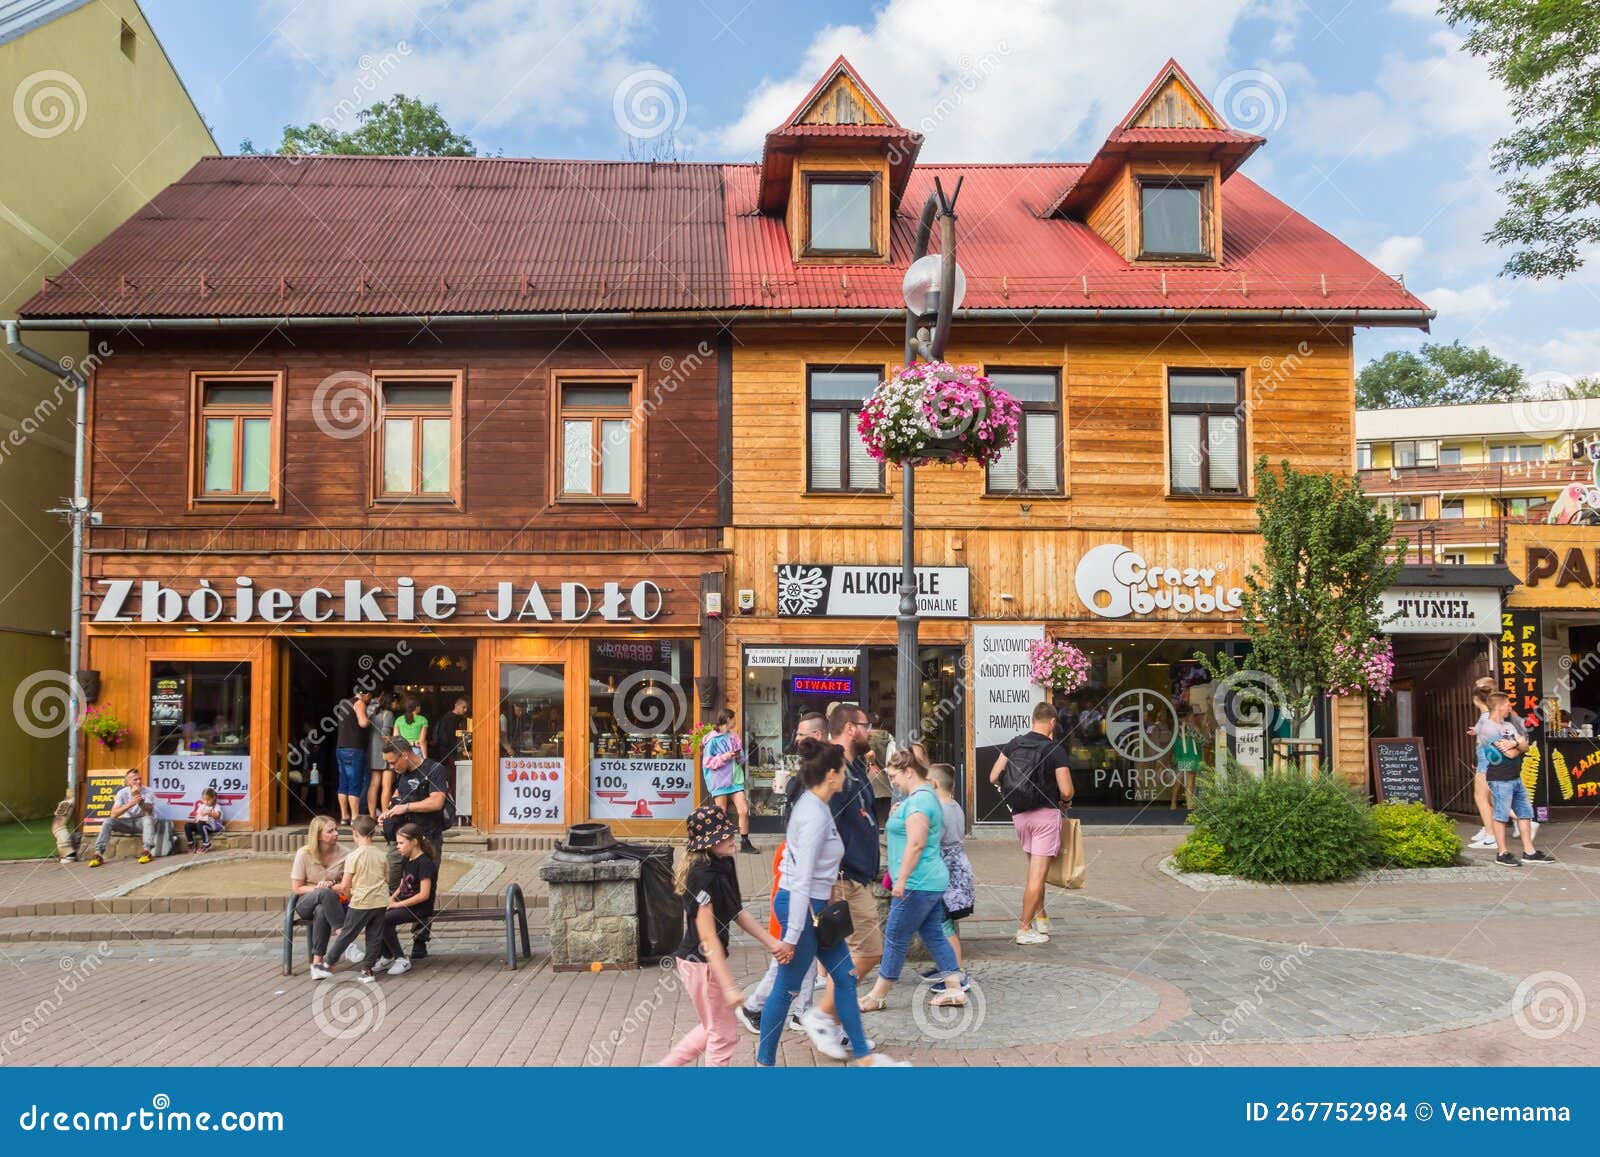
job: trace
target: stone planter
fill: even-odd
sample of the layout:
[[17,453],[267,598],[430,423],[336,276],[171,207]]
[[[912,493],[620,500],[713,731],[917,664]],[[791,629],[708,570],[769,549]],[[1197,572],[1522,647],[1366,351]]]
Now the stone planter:
[[637,891],[642,864],[632,859],[558,859],[551,857],[541,864],[539,874],[549,887],[549,928],[552,968],[557,971],[638,968],[639,930]]

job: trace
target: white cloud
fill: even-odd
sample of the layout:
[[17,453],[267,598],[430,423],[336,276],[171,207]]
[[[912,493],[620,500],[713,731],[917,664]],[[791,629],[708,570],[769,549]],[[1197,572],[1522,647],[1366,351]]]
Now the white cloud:
[[758,156],[763,137],[789,114],[834,58],[843,53],[901,123],[926,135],[922,160],[1011,161],[1060,156],[1080,160],[1136,98],[1171,53],[1175,30],[1182,29],[1180,63],[1209,94],[1222,73],[1232,28],[1250,6],[1250,0],[1221,0],[1207,7],[1202,21],[1187,0],[1152,0],[1124,7],[1073,0],[1031,5],[975,4],[967,0],[888,0],[869,25],[828,26],[816,35],[792,74],[763,83],[738,116],[712,135],[719,152],[734,157]]
[[279,51],[304,65],[312,81],[303,91],[302,116],[343,129],[354,127],[353,111],[400,91],[438,103],[454,129],[477,139],[514,122],[522,129],[583,123],[598,115],[610,117],[613,91],[622,78],[643,65],[630,53],[631,41],[647,27],[640,0],[466,0],[454,4],[444,0],[341,0],[336,4],[308,4],[291,0],[263,0],[262,17]]
[[1459,289],[1440,287],[1420,294],[1421,299],[1440,313],[1440,321],[1455,322],[1480,319],[1504,309],[1507,300],[1498,293],[1493,283],[1482,282]]
[[1391,12],[1421,20],[1432,20],[1441,19],[1438,15],[1439,0],[1391,0],[1388,7]]
[[1537,356],[1527,360],[1537,373],[1552,374],[1566,374],[1578,377],[1600,376],[1600,329],[1567,329],[1537,347]]
[[1423,239],[1417,236],[1394,235],[1385,239],[1368,254],[1368,259],[1381,270],[1393,274],[1405,274],[1421,256],[1425,247]]

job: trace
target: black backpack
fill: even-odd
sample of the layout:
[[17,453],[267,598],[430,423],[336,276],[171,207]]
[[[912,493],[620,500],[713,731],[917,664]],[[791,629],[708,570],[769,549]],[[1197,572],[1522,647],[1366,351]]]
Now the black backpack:
[[1041,741],[1016,743],[1009,754],[999,782],[1002,799],[1009,812],[1013,815],[1043,808],[1058,808],[1060,801],[1059,788],[1055,780],[1054,767],[1044,767],[1046,754],[1056,750],[1055,745],[1041,737]]

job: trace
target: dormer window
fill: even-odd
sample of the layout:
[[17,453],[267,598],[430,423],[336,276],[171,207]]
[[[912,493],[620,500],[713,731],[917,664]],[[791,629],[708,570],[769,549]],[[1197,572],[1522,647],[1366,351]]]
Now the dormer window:
[[806,234],[804,250],[805,256],[842,257],[877,257],[875,218],[879,178],[876,174],[826,173],[807,173],[805,179]]
[[1210,243],[1209,207],[1211,184],[1208,180],[1141,178],[1139,182],[1140,194],[1140,258],[1160,260],[1211,260]]

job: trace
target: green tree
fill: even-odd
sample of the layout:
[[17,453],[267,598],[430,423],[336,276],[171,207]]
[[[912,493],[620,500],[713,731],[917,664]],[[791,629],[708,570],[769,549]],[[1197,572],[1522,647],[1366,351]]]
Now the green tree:
[[1251,644],[1251,655],[1242,663],[1227,656],[1196,656],[1216,679],[1223,680],[1247,670],[1265,673],[1278,687],[1266,697],[1292,718],[1296,733],[1313,712],[1317,702],[1331,687],[1367,685],[1360,664],[1363,648],[1382,631],[1381,594],[1397,575],[1399,564],[1391,559],[1392,517],[1364,495],[1358,477],[1298,471],[1285,460],[1275,472],[1264,455],[1256,465],[1258,528],[1263,540],[1262,556],[1245,577],[1241,605],[1243,628]]
[[1583,267],[1585,250],[1600,240],[1600,73],[1600,0],[1444,0],[1439,11],[1452,25],[1466,28],[1465,50],[1485,60],[1491,72],[1506,88],[1517,127],[1493,146],[1492,162],[1497,172],[1510,175],[1502,187],[1507,206],[1485,239],[1517,249],[1504,268],[1512,276],[1561,278]]
[[[374,104],[356,113],[356,127],[346,132],[325,125],[285,126],[282,141],[275,152],[286,155],[472,156],[478,155],[475,145],[468,137],[454,132],[436,105],[398,93],[387,101]],[[242,154],[256,154],[253,142],[246,138],[239,147]]]
[[1450,343],[1424,343],[1417,352],[1392,351],[1364,366],[1357,378],[1357,409],[1371,409],[1484,402],[1507,402],[1523,396],[1528,385],[1520,367],[1493,354],[1485,347],[1465,347],[1459,339]]

